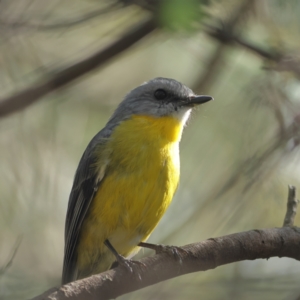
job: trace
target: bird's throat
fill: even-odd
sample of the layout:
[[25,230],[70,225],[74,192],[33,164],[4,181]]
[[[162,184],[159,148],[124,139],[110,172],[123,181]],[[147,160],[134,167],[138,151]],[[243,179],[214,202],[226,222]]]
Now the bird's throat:
[[[179,142],[181,138],[183,127],[182,121],[172,116],[159,117],[159,118],[149,116],[141,115],[136,115],[129,120],[125,121],[123,125],[126,130],[127,134],[135,135],[137,137],[141,140],[145,139],[160,143],[166,143]],[[120,127],[119,130],[123,130]],[[133,136],[130,137],[134,138]]]

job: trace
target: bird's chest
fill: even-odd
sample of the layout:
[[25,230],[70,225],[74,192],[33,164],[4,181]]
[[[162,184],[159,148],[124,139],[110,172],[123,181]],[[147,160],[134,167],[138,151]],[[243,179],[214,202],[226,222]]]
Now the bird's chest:
[[147,218],[155,219],[160,218],[170,203],[178,185],[180,169],[178,143],[168,143],[160,146],[157,141],[152,143],[142,139],[133,147],[118,148],[127,155],[121,158],[116,154],[111,156],[111,163],[108,172],[112,181],[114,179],[114,189],[117,193],[116,203],[121,203],[124,213],[120,214],[123,223],[133,224],[141,221],[136,220],[141,217],[145,222]]
[[179,157],[179,141],[182,129],[177,127],[173,120],[166,120],[162,123],[156,124],[148,120],[139,119],[129,122],[115,131],[110,140],[110,150],[112,148],[105,178],[98,191],[96,198],[98,198],[99,210],[107,212],[109,211],[109,215],[102,215],[101,218],[105,224],[108,220],[116,220],[119,226],[129,229],[140,230],[143,235],[148,234],[152,231],[168,207],[178,186],[180,168]]
[[181,135],[182,127],[179,121],[169,117],[154,118],[143,116],[139,116],[125,122],[116,129],[110,140],[112,151],[110,157],[110,164],[108,172],[114,172],[115,176],[129,180],[131,177],[135,179],[135,185],[151,188],[157,187],[164,190],[171,187],[172,184],[177,184],[179,177],[179,142]]

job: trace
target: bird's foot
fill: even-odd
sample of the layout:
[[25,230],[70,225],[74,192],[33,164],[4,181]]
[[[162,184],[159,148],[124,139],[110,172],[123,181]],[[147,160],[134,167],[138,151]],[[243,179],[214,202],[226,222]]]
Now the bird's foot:
[[[131,260],[132,259],[127,259],[123,256],[118,253],[108,240],[105,240],[104,244],[108,247],[108,249],[112,252],[116,259],[117,265],[118,266],[123,267],[129,271],[130,273],[134,273],[138,278],[140,281],[141,279],[140,269],[147,266],[145,264],[139,261]],[[112,266],[112,267],[116,267],[116,266],[115,262]]]
[[128,259],[127,259],[121,255],[118,255],[117,260],[118,266],[121,266],[125,268],[131,273],[133,273],[135,268],[137,267],[139,268],[143,268],[147,266],[143,263],[139,261]]
[[118,255],[117,260],[117,265],[124,268],[137,277],[140,281],[142,280],[141,275],[141,269],[146,267],[147,266],[143,263],[142,262],[129,259],[127,259],[121,255]]

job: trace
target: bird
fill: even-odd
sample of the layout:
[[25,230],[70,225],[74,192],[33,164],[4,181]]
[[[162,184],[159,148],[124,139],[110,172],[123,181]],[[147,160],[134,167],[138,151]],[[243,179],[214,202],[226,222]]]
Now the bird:
[[129,92],[120,103],[103,129],[95,135],[88,145],[82,156],[75,174],[73,184],[69,198],[65,224],[65,243],[62,282],[64,284],[109,270],[116,262],[126,265],[146,241],[168,208],[177,189],[180,175],[179,143],[185,126],[193,108],[214,99],[210,96],[195,94],[191,89],[174,79],[158,77],[144,83]]

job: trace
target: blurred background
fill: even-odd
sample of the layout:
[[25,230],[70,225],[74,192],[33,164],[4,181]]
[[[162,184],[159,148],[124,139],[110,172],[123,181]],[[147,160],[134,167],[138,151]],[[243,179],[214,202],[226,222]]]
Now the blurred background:
[[[179,189],[169,209],[150,238],[149,242],[177,245],[183,245],[222,235],[258,228],[281,227],[285,214],[288,184],[300,187],[299,165],[300,87],[300,64],[299,59],[300,37],[300,2],[296,0],[222,0],[121,0],[1,0],[0,5],[0,245],[0,299],[28,299],[60,283],[64,243],[64,225],[68,198],[77,164],[88,142],[104,126],[118,104],[129,90],[154,77],[169,77],[179,80],[200,94],[210,94],[216,99],[194,112],[184,133],[181,145],[181,179]],[[274,258],[267,260],[247,261],[220,267],[211,271],[195,273],[167,281],[124,296],[121,299],[296,299],[300,294],[300,262],[285,258]],[[20,94],[22,100],[30,100],[31,94],[22,94],[23,90],[51,80],[66,68],[82,61],[120,39],[153,17],[156,29],[128,49],[107,60],[98,68],[90,68],[69,84],[57,90],[55,85],[50,85],[49,91],[30,105],[14,104],[12,96]],[[12,113],[3,111],[2,103],[11,103]],[[154,254],[145,250],[140,252],[138,257]],[[300,224],[299,213],[295,223]]]

